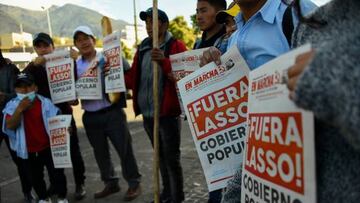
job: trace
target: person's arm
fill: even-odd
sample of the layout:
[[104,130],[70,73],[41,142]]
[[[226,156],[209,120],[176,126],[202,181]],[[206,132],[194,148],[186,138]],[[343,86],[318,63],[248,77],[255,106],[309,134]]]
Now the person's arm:
[[317,49],[312,61],[300,75],[295,85],[293,99],[298,106],[313,111],[316,118],[321,121],[329,124],[339,129],[347,141],[351,145],[356,149],[360,150],[360,109],[360,61],[357,54],[360,53],[360,38],[350,39],[346,39],[346,35],[336,40],[332,40],[331,43],[324,43],[323,46]]
[[4,104],[8,102],[10,100],[16,96],[16,94],[14,88],[14,84],[13,84],[16,79],[16,77],[20,72],[18,68],[13,64],[8,64],[9,67],[8,68],[10,69],[9,76],[11,79],[8,80],[10,84],[8,84],[8,87],[6,92],[0,92],[0,104]]
[[138,50],[135,54],[134,59],[133,57],[133,62],[130,69],[126,70],[124,68],[124,77],[127,89],[132,89],[134,88],[134,84],[136,75],[135,71],[137,70],[138,62],[139,52]]
[[[163,72],[164,75],[168,76],[172,71],[170,59],[164,55],[164,51],[158,48],[154,48],[151,53],[152,59],[154,61],[158,62],[159,66],[162,68]],[[174,40],[170,47],[170,55],[179,53],[183,52],[187,50],[185,44],[182,42],[178,40]]]
[[20,125],[21,121],[21,117],[23,112],[31,106],[32,104],[31,100],[30,100],[26,97],[21,101],[15,111],[11,116],[6,118],[6,128],[13,130],[15,130]]

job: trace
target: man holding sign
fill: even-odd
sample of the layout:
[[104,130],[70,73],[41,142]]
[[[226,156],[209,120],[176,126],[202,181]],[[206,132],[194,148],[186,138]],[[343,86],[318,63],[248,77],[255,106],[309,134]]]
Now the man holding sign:
[[[125,113],[123,109],[126,105],[125,97],[123,93],[119,102],[111,104],[105,93],[105,89],[103,85],[105,82],[105,76],[101,69],[104,65],[104,58],[101,53],[97,53],[95,49],[95,38],[93,33],[89,27],[85,26],[79,26],[74,31],[73,37],[75,46],[79,49],[81,56],[77,61],[77,74],[80,79],[84,75],[89,75],[100,74],[100,83],[102,88],[100,93],[101,99],[81,99],[82,107],[85,111],[83,118],[84,127],[90,143],[94,150],[95,158],[101,173],[101,178],[105,184],[104,189],[94,194],[94,198],[102,198],[121,190],[118,183],[119,179],[116,174],[112,163],[109,150],[108,139],[111,141],[121,160],[121,164],[123,176],[127,182],[129,187],[123,200],[127,201],[135,199],[141,193],[140,182],[141,177],[132,148],[131,137],[128,127]],[[89,88],[97,84],[89,82],[85,85]]]

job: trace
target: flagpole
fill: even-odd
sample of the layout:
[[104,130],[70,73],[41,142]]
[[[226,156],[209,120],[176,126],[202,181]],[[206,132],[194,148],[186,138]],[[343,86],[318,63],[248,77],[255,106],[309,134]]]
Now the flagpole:
[[[154,201],[155,203],[159,203],[159,195],[160,191],[159,182],[159,90],[159,83],[158,85],[159,75],[158,66],[157,62],[153,62],[153,87],[154,109],[154,126],[153,130],[154,149],[154,153],[153,157],[154,161],[153,165],[154,193]],[[153,0],[153,10],[152,15],[153,23],[153,48],[159,48],[158,39],[158,4],[157,0]]]

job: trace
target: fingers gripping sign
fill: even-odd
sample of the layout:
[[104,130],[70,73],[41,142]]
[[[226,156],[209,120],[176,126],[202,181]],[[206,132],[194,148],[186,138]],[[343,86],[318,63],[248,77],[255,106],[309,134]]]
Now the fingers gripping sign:
[[305,69],[309,64],[313,58],[315,53],[314,49],[310,51],[300,55],[296,58],[295,64],[289,68],[287,73],[288,75],[287,87],[289,88],[290,92],[290,98],[294,98],[294,92],[299,78]]
[[221,59],[220,61],[221,54],[220,50],[219,50],[215,47],[210,47],[209,49],[205,50],[202,57],[200,57],[200,67],[204,66],[209,63],[211,62],[215,62],[216,65],[220,65],[221,63]]

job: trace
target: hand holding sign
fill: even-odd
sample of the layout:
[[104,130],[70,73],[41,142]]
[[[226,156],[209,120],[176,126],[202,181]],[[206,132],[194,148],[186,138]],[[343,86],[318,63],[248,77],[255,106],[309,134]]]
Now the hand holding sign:
[[290,91],[290,98],[292,99],[294,96],[294,91],[296,87],[296,85],[300,75],[302,74],[305,69],[309,64],[314,56],[315,52],[316,51],[312,50],[311,51],[301,54],[296,58],[295,64],[288,69],[288,78],[287,85]]
[[203,55],[200,59],[200,67],[204,66],[209,63],[211,62],[215,62],[216,65],[221,65],[221,59],[220,61],[221,54],[220,50],[215,47],[210,47],[210,48],[204,51],[203,54]]

